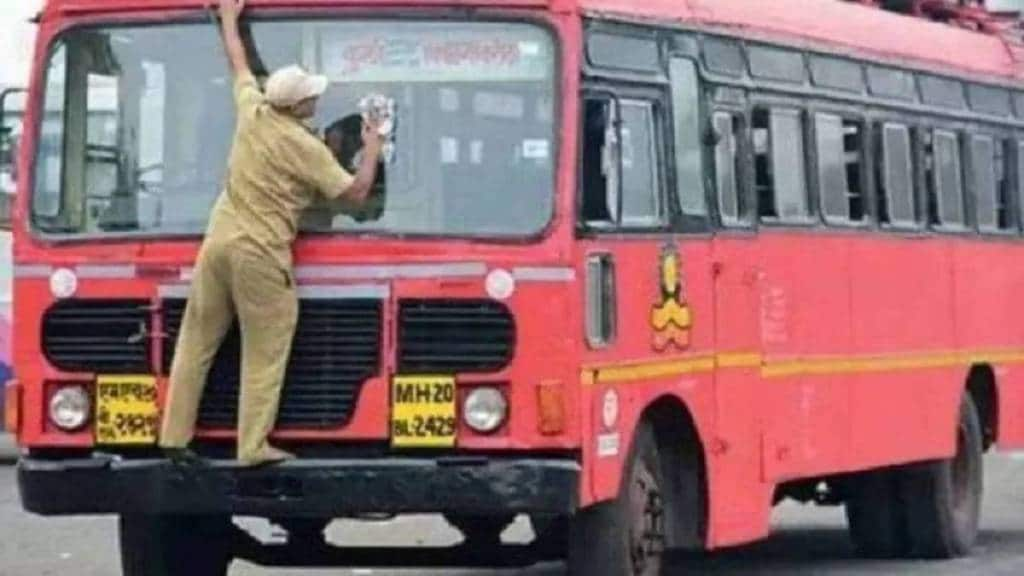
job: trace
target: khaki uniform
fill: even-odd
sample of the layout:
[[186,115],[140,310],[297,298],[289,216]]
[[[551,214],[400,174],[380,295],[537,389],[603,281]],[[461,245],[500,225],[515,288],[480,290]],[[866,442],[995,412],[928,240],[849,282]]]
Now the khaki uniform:
[[332,200],[350,186],[354,178],[340,167],[327,147],[298,120],[269,107],[251,74],[237,78],[235,89],[237,127],[229,164],[226,187],[216,203],[197,263],[171,372],[169,394],[161,430],[160,446],[167,448],[182,448],[192,440],[203,388],[214,358],[236,315],[242,332],[242,357],[238,441],[238,459],[254,464],[273,457],[267,439],[275,424],[282,385],[297,320],[298,303],[292,267],[292,248],[301,214],[319,194]]

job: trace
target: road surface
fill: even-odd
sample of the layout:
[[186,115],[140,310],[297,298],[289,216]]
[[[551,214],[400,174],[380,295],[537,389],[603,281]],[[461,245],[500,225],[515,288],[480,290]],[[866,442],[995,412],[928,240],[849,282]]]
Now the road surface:
[[[1024,459],[990,455],[987,461],[986,493],[979,547],[972,558],[948,562],[881,562],[856,559],[846,536],[844,515],[841,508],[817,508],[786,503],[775,512],[775,535],[769,540],[743,548],[711,554],[701,558],[675,558],[670,574],[733,575],[864,575],[889,574],[930,576],[973,574],[1017,576],[1024,573]],[[13,468],[0,467],[0,576],[113,576],[119,573],[114,520],[110,518],[42,519],[22,512],[17,498]],[[442,522],[431,518],[414,518],[376,524],[337,522],[329,529],[330,540],[358,543],[384,542],[405,545],[443,545],[458,542],[459,535]],[[560,576],[564,571],[557,563],[524,570],[412,571],[309,569],[271,570],[237,562],[232,567],[230,576],[305,576],[309,575],[368,576],[402,576],[416,574],[475,576]],[[267,524],[250,520],[245,525],[262,539],[275,536]],[[507,539],[529,539],[529,531],[521,522],[506,533]]]

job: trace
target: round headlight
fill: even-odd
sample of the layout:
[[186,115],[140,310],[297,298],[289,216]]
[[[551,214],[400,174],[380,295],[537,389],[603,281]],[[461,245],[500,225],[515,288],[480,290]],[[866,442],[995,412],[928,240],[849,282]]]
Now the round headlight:
[[81,386],[71,386],[59,389],[52,396],[49,405],[49,418],[54,425],[65,431],[74,431],[83,427],[88,421],[91,405],[89,395]]
[[505,422],[508,412],[508,403],[503,393],[499,389],[485,387],[475,389],[469,393],[464,404],[464,420],[467,426],[480,433],[490,433],[499,429]]

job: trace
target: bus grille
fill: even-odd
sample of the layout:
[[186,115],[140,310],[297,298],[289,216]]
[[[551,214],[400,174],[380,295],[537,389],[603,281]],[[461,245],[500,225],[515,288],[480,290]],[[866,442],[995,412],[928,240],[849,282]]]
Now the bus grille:
[[149,300],[85,300],[58,301],[45,312],[42,322],[42,350],[49,362],[55,367],[63,371],[114,374],[150,373]]
[[[334,429],[346,425],[353,414],[363,382],[380,371],[381,317],[381,302],[377,300],[301,300],[298,325],[286,374],[277,423],[277,428]],[[230,331],[215,358],[204,393],[199,415],[199,426],[210,429],[232,429],[236,427],[240,373],[240,332],[236,325]],[[164,343],[164,372],[169,372],[185,304],[184,300],[168,300],[163,302],[164,327],[167,337]]]
[[405,300],[400,303],[399,336],[399,370],[403,373],[437,373],[495,372],[505,367],[513,358],[516,336],[514,317],[503,304],[489,300]]

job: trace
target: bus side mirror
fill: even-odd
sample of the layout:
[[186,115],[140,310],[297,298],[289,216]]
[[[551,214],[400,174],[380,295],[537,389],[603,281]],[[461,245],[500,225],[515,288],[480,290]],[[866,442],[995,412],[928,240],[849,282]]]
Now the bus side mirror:
[[0,92],[0,230],[11,230],[11,215],[15,194],[17,175],[17,154],[24,103],[25,90],[14,88]]

